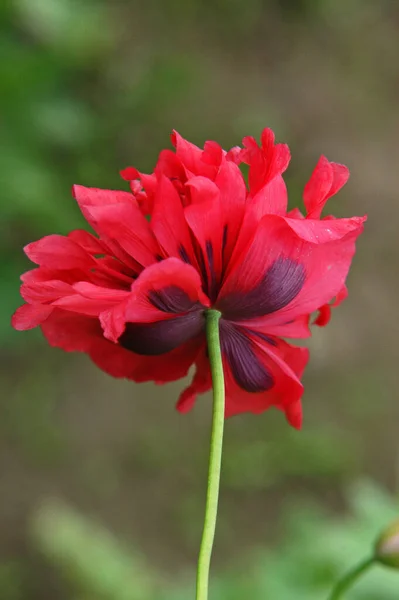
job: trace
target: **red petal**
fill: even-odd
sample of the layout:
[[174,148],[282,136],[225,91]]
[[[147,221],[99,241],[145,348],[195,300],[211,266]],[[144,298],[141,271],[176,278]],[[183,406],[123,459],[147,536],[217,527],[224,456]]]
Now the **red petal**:
[[338,293],[335,298],[335,300],[331,303],[326,304],[319,308],[319,313],[317,317],[314,322],[315,325],[322,326],[326,326],[329,322],[331,318],[331,308],[338,306],[341,302],[345,300],[348,295],[348,290],[345,284]]
[[185,254],[192,265],[198,265],[193,250],[190,232],[184,214],[183,207],[179,196],[173,184],[165,176],[161,176],[154,201],[154,206],[151,221],[151,227],[160,245],[168,256],[182,258]]
[[121,303],[129,298],[130,293],[126,291],[98,286],[92,284],[88,282],[78,282],[72,286],[72,292],[53,301],[53,305],[66,310],[90,316],[99,316],[102,312],[111,308]]
[[206,164],[211,165],[217,168],[219,167],[223,159],[225,153],[221,147],[217,142],[213,141],[206,141],[204,145],[204,150],[202,154],[202,161]]
[[267,214],[272,214],[285,215],[287,211],[287,206],[288,200],[287,189],[283,178],[279,175],[263,186],[249,202],[249,207],[254,210],[259,220],[262,217]]
[[185,171],[181,161],[174,152],[168,149],[165,149],[160,152],[157,163],[155,169],[155,173],[158,177],[162,175],[166,176],[169,179],[178,179],[185,183]]
[[93,265],[93,260],[84,249],[69,238],[59,235],[49,235],[35,242],[33,242],[25,246],[24,250],[29,259],[33,262],[49,269],[55,269],[59,270],[66,269],[82,269],[84,270]]
[[270,323],[281,324],[314,311],[335,297],[344,284],[355,249],[355,241],[362,230],[362,225],[341,239],[323,244],[312,244],[298,237],[284,219],[278,216],[268,215],[261,222],[250,246],[231,268],[220,293],[218,300],[237,292],[243,295],[255,289],[263,279],[269,268],[279,260],[289,259],[294,264],[302,265],[306,275],[303,287],[287,305],[267,316]]
[[325,304],[319,308],[319,313],[317,317],[314,322],[315,325],[322,327],[326,326],[329,322],[331,318],[331,309],[330,304]]
[[316,219],[320,218],[321,213],[325,204],[330,197],[338,192],[348,180],[349,176],[349,170],[343,165],[331,162],[326,157],[321,156],[304,190],[304,202],[309,218]]
[[258,414],[274,406],[285,412],[290,419],[291,424],[298,428],[300,427],[298,405],[303,392],[303,387],[299,379],[302,375],[310,354],[306,348],[296,348],[279,339],[275,338],[277,346],[273,347],[269,344],[263,342],[254,336],[250,336],[256,350],[257,357],[272,375],[274,380],[274,385],[271,390],[261,393],[250,393],[243,390],[236,384],[228,363],[225,362],[226,396],[226,417],[243,412],[251,412]]
[[84,230],[75,230],[68,233],[68,238],[72,240],[83,248],[89,253],[93,255],[106,253],[106,249],[104,245],[100,240],[90,233]]
[[304,219],[305,217],[302,213],[299,208],[295,207],[295,208],[288,212],[286,216],[289,218],[294,219]]
[[99,234],[117,242],[123,249],[129,255],[142,265],[146,266],[154,262],[159,251],[159,247],[153,235],[148,222],[145,218],[132,195],[124,192],[115,192],[86,188],[75,186],[75,196],[78,200],[83,214],[88,221]]
[[274,145],[275,136],[271,129],[265,128],[261,135],[262,147],[258,146],[254,138],[250,137],[243,138],[243,143],[246,148],[242,154],[242,160],[250,165],[249,174],[249,185],[252,197],[265,185],[271,181],[275,177],[282,174],[288,166],[290,159],[290,152],[288,146],[281,144]]
[[49,316],[53,310],[53,306],[38,304],[24,304],[16,310],[12,317],[11,322],[12,327],[19,331],[32,329],[45,321]]
[[135,374],[134,380],[138,382],[149,381],[154,381],[158,384],[174,381],[186,376],[190,368],[194,362],[198,354],[200,346],[203,344],[203,339],[198,339],[192,340],[181,346],[161,356],[149,356],[141,357],[140,367]]
[[311,337],[311,332],[309,327],[310,321],[310,315],[302,315],[294,320],[290,320],[289,322],[279,324],[271,323],[269,316],[252,319],[245,321],[240,321],[240,325],[247,327],[252,330],[266,335],[270,335],[285,338],[292,338],[301,339]]
[[348,296],[348,289],[345,284],[343,286],[336,296],[335,300],[333,301],[332,306],[335,307],[341,304]]
[[127,181],[131,181],[140,178],[140,174],[138,170],[136,168],[132,167],[128,167],[120,171],[120,174],[123,179]]
[[127,378],[136,381],[146,381],[155,380],[159,383],[177,380],[186,375],[198,352],[200,346],[198,341],[190,342],[179,348],[159,357],[149,356],[140,356],[104,339],[99,320],[55,309],[53,313],[42,325],[42,330],[50,345],[61,348],[66,351],[77,351],[87,353],[96,364],[100,368],[112,376]]
[[94,285],[89,282],[78,282],[72,286],[74,290],[82,296],[89,299],[115,303],[121,302],[129,297],[130,293],[129,291],[116,289]]
[[287,223],[296,234],[302,239],[314,243],[321,244],[332,241],[341,239],[351,232],[360,229],[363,223],[367,220],[367,216],[362,217],[357,217],[329,220],[325,219],[321,220],[311,219],[286,219]]
[[243,161],[242,157],[243,153],[243,150],[238,146],[234,146],[236,147],[232,147],[227,153],[226,156],[226,160],[231,161],[237,165],[241,164]]
[[103,311],[107,310],[115,304],[112,300],[97,300],[83,297],[79,294],[73,294],[75,295],[64,296],[54,301],[51,305],[60,308],[66,311],[68,311],[94,317],[98,317]]
[[216,169],[214,165],[206,164],[203,160],[203,151],[195,145],[187,141],[175,131],[173,133],[172,142],[176,148],[176,154],[178,158],[189,171],[195,175],[200,175],[213,178],[216,172]]
[[247,189],[242,174],[238,166],[231,162],[226,161],[221,166],[215,179],[215,183],[219,189],[220,193],[220,200],[222,211],[223,227],[226,227],[226,233],[224,241],[223,255],[224,261],[228,260],[231,255],[236,242],[242,223],[245,209]]
[[49,280],[47,281],[42,281],[26,283],[22,284],[20,291],[21,295],[24,299],[26,301],[32,304],[37,303],[48,303],[56,300],[63,296],[73,294],[73,289],[70,284],[59,280]]
[[82,211],[84,216],[86,217],[85,212],[86,207],[91,206],[106,206],[111,204],[128,203],[126,204],[132,203],[134,199],[130,193],[125,191],[101,189],[97,188],[90,188],[79,185],[74,185],[72,188],[72,194]]
[[[189,180],[187,184],[191,190],[191,195],[193,203],[185,208],[185,217],[202,250],[205,261],[210,288],[215,288],[220,280],[223,266],[222,259],[223,231],[224,226],[223,221],[222,209],[219,197],[220,193],[218,187],[208,179],[201,177],[196,177]],[[209,294],[213,295],[212,290]]]
[[116,344],[126,328],[126,311],[127,301],[124,301],[102,312],[99,316],[99,318],[104,335],[104,337]]
[[202,286],[200,277],[197,271],[191,266],[175,258],[170,258],[146,268],[132,285],[132,291],[126,312],[126,322],[151,322],[168,319],[172,316],[170,312],[162,311],[151,303],[149,299],[150,292],[158,292],[172,286],[178,288],[184,292],[194,304],[198,302],[205,306],[209,306],[209,300],[202,291]]

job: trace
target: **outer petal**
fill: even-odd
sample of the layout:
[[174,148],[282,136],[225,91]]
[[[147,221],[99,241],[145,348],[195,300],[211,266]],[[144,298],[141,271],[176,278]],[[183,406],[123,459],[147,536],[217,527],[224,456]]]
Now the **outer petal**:
[[41,303],[46,304],[54,301],[65,295],[69,295],[73,293],[73,289],[71,285],[60,280],[48,280],[48,281],[25,283],[22,284],[20,292],[25,301],[32,304],[37,303]]
[[275,177],[282,174],[286,169],[290,160],[290,152],[288,147],[284,144],[274,144],[275,138],[274,134],[271,129],[265,128],[261,135],[261,147],[258,146],[255,139],[251,137],[244,138],[243,143],[245,147],[242,154],[242,160],[250,165],[249,176],[249,186],[253,197],[258,191]]
[[155,169],[156,176],[163,175],[170,179],[177,179],[182,182],[185,182],[186,178],[185,170],[183,165],[181,161],[174,152],[168,149],[165,149],[160,152],[157,163]]
[[74,196],[77,200],[84,216],[92,226],[105,240],[110,239],[116,241],[124,250],[128,254],[143,266],[147,266],[155,262],[159,253],[159,247],[147,221],[141,211],[132,195],[126,192],[102,190],[75,185],[73,189]]
[[[238,384],[227,355],[223,353],[226,389],[226,406],[225,413],[226,417],[245,412],[260,413],[273,406],[284,411],[290,424],[300,429],[302,414],[300,401],[303,391],[303,385],[299,382],[308,361],[309,353],[306,348],[296,348],[273,336],[268,336],[267,341],[243,328],[241,332],[245,332],[246,339],[256,360],[270,375],[274,383],[268,391],[253,393],[244,390]],[[204,345],[197,358],[196,363],[196,372],[191,384],[183,391],[177,404],[177,409],[184,413],[192,409],[198,394],[209,391],[212,385],[209,362]],[[242,361],[242,365],[247,365],[242,350],[233,344],[237,352],[237,360]]]
[[79,245],[70,238],[59,235],[50,235],[29,244],[24,249],[25,253],[31,261],[41,266],[51,269],[63,270],[78,269],[85,270],[93,266],[94,261],[90,255]]
[[206,141],[204,145],[204,150],[202,154],[202,160],[205,164],[212,165],[215,169],[215,173],[217,170],[221,164],[226,154],[226,153],[218,143],[214,141]]
[[216,305],[228,318],[243,320],[269,315],[269,323],[281,324],[314,311],[319,307],[328,302],[340,291],[345,281],[355,249],[355,240],[362,230],[362,225],[341,239],[323,244],[315,244],[307,242],[297,236],[283,218],[270,215],[263,218],[254,237],[252,244],[230,272],[223,286]]
[[179,133],[174,130],[171,137],[172,142],[176,149],[176,154],[186,168],[193,174],[208,177],[213,179],[217,170],[216,166],[208,163],[203,160],[203,151],[195,145],[183,138]]
[[246,327],[254,332],[254,334],[269,336],[278,336],[284,338],[290,338],[301,339],[311,337],[310,324],[310,314],[306,314],[284,323],[271,323],[269,316],[246,320],[240,320],[240,326]]
[[281,175],[277,175],[257,192],[250,202],[250,206],[254,211],[259,220],[266,214],[274,214],[285,215],[287,211],[288,198],[286,185]]
[[273,384],[267,391],[258,393],[251,393],[241,388],[237,383],[236,377],[232,363],[224,356],[224,362],[226,385],[226,417],[243,412],[261,413],[273,405],[285,412],[290,423],[298,429],[301,425],[301,418],[300,401],[303,391],[303,387],[299,379],[302,374],[308,359],[308,350],[304,348],[296,348],[277,338],[271,337],[266,341],[245,331],[245,334],[256,359],[266,372],[270,374]]
[[[132,291],[126,311],[126,322],[137,322],[150,323],[156,321],[168,319],[175,315],[185,313],[197,305],[210,306],[209,300],[202,291],[200,277],[197,271],[191,266],[175,258],[169,258],[144,270],[132,286]],[[161,297],[164,293],[169,291],[173,288],[171,296],[167,293],[166,297]]]
[[320,244],[327,242],[341,239],[351,232],[359,229],[366,220],[366,216],[362,217],[357,217],[337,219],[325,219],[321,220],[315,219],[300,219],[286,218],[286,222],[297,235],[304,240],[315,243]]
[[309,218],[315,219],[320,218],[321,213],[325,204],[330,197],[338,192],[348,180],[349,176],[349,170],[343,165],[331,162],[326,157],[321,156],[304,190],[304,202]]
[[199,341],[195,340],[161,357],[150,357],[138,355],[107,340],[103,336],[101,327],[97,319],[76,315],[60,310],[55,310],[52,314],[42,325],[42,330],[50,345],[61,348],[66,351],[75,351],[87,353],[98,367],[114,377],[126,378],[141,382],[155,380],[159,383],[177,380],[186,375],[190,366],[194,361],[199,349]]
[[334,301],[330,303],[325,304],[319,308],[319,313],[317,317],[314,322],[314,324],[322,327],[327,325],[331,318],[331,308],[339,305],[343,301],[347,298],[348,294],[348,290],[345,284],[337,295]]
[[53,310],[53,306],[39,304],[25,304],[18,308],[13,315],[11,321],[12,327],[19,331],[33,329],[47,319]]
[[90,233],[84,230],[73,230],[68,234],[68,238],[72,240],[86,250],[89,254],[94,255],[98,254],[103,255],[106,251],[106,247],[103,242]]
[[127,299],[130,295],[128,291],[115,289],[94,285],[88,282],[78,282],[72,286],[71,294],[65,295],[53,301],[53,306],[84,315],[93,316],[99,316],[102,312],[111,308]]
[[319,308],[319,313],[317,317],[314,322],[314,324],[319,326],[322,327],[326,326],[330,321],[331,317],[331,308],[330,304],[325,304]]
[[103,303],[109,302],[109,307],[105,306],[99,317],[106,337],[112,341],[121,343],[124,347],[144,355],[162,354],[196,336],[204,330],[204,320],[203,309],[209,301],[202,292],[198,273],[190,266],[173,257],[144,270],[138,279],[132,286],[132,292],[114,291],[84,284],[74,287],[84,295]]

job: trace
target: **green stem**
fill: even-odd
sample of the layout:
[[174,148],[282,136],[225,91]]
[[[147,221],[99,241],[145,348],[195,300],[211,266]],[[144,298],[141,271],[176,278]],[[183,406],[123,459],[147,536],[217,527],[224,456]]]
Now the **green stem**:
[[219,327],[220,312],[215,310],[208,310],[206,314],[206,331],[209,359],[212,378],[213,394],[213,411],[208,480],[204,525],[198,561],[197,572],[196,600],[208,600],[209,571],[216,526],[220,479],[224,423],[225,401],[224,376],[220,344]]
[[373,565],[375,561],[375,557],[372,557],[365,560],[359,564],[351,570],[337,583],[328,599],[331,600],[340,600],[345,592],[350,588],[355,581]]

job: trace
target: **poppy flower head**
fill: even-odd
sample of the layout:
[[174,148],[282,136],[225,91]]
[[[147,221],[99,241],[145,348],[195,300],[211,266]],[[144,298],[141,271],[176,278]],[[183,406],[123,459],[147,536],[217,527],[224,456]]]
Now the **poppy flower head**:
[[[244,412],[260,413],[273,405],[284,412],[289,422],[297,428],[301,423],[302,375],[308,360],[308,349],[290,344],[285,339],[309,337],[311,314],[318,311],[315,324],[326,325],[332,309],[347,296],[345,282],[365,216],[340,219],[320,216],[327,200],[339,190],[348,178],[348,169],[321,157],[304,191],[305,215],[297,209],[287,213],[287,191],[282,175],[291,159],[287,145],[275,143],[273,131],[264,129],[259,145],[253,137],[244,138],[242,146],[226,152],[215,142],[206,142],[202,150],[173,131],[172,140],[174,150],[163,150],[152,174],[144,174],[131,166],[120,173],[129,182],[130,192],[73,186],[73,195],[94,234],[78,229],[66,236],[50,235],[25,247],[25,253],[38,267],[22,275],[21,294],[26,303],[15,312],[11,324],[19,330],[40,326],[49,343],[64,350],[86,352],[101,369],[116,377],[163,383],[181,378],[195,365],[192,382],[182,393],[176,407],[182,412],[191,409],[198,395],[212,388],[205,334],[206,311],[211,307],[221,311],[220,336],[226,386],[226,416]],[[248,188],[239,166],[243,162],[249,165]]]

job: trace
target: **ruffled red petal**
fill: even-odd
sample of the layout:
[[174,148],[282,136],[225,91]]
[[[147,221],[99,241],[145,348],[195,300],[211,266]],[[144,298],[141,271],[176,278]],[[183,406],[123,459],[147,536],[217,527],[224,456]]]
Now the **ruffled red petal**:
[[139,382],[154,380],[158,383],[163,383],[175,380],[185,376],[198,353],[201,344],[200,340],[194,340],[161,357],[149,356],[140,356],[104,338],[100,324],[97,319],[76,315],[60,310],[54,310],[51,315],[42,325],[42,331],[50,345],[57,347],[69,352],[74,351],[87,353],[97,366],[114,377],[130,379]]
[[269,214],[263,218],[250,245],[247,249],[230,269],[218,298],[217,305],[222,311],[230,311],[234,318],[245,319],[262,316],[261,310],[263,305],[263,314],[268,316],[270,324],[282,324],[306,314],[313,312],[336,296],[344,284],[355,250],[355,240],[364,228],[360,222],[357,227],[340,239],[328,243],[316,244],[306,241],[298,236],[283,218]]
[[249,338],[258,361],[271,376],[273,381],[272,387],[265,392],[253,393],[244,390],[237,384],[230,364],[225,358],[224,362],[226,389],[226,416],[230,416],[244,412],[260,413],[273,406],[285,412],[288,420],[296,429],[301,427],[301,417],[300,402],[303,392],[303,387],[300,380],[308,360],[309,354],[308,349],[294,347],[277,338],[272,338],[268,343],[250,333]]
[[106,240],[115,241],[127,254],[144,267],[154,263],[159,255],[159,246],[152,232],[149,224],[142,213],[132,195],[126,192],[120,192],[90,188],[75,185],[73,189],[74,196],[78,202],[84,216],[98,234]]
[[38,304],[24,304],[16,310],[11,319],[11,323],[14,328],[19,331],[32,329],[39,325],[49,317],[53,310],[53,306]]
[[321,213],[327,200],[338,192],[345,184],[349,177],[349,171],[346,166],[328,161],[327,157],[321,156],[304,190],[304,202],[309,218],[316,219],[320,218]]
[[178,193],[172,182],[163,175],[161,175],[154,201],[154,205],[151,220],[151,227],[165,255],[171,257],[177,257],[194,266],[197,266],[197,261],[194,250],[189,228],[185,216],[182,203]]

